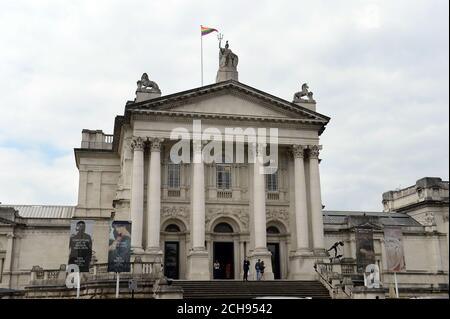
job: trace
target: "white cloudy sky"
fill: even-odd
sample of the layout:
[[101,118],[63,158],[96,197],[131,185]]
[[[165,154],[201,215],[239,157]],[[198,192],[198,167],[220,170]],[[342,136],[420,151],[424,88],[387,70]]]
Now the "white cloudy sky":
[[[28,204],[76,204],[78,177],[72,148],[79,147],[82,128],[99,129],[111,134],[115,115],[123,113],[125,102],[134,99],[135,82],[145,70],[157,81],[166,95],[200,85],[199,24],[221,29],[240,59],[239,69],[241,82],[289,100],[302,82],[308,82],[318,101],[318,111],[332,118],[321,140],[323,146],[321,170],[323,201],[328,209],[381,210],[381,192],[411,185],[422,176],[438,176],[448,180],[449,142],[449,60],[448,1],[373,0],[311,1],[81,1],[0,1],[0,202]],[[214,34],[204,38],[205,84],[213,83],[217,66],[217,40]]]

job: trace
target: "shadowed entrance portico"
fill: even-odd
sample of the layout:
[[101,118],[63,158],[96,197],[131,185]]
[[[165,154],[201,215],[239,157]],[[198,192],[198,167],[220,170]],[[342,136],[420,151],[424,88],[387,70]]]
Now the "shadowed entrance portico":
[[218,271],[214,271],[213,274],[214,279],[234,279],[234,242],[214,242],[213,251],[214,262],[219,261],[220,267]]
[[214,227],[213,232],[221,235],[221,238],[219,240],[213,241],[213,269],[214,267],[214,263],[218,262],[220,266],[219,269],[213,270],[213,279],[234,279],[234,257],[234,245],[232,235],[234,232],[233,227],[229,224],[225,222],[220,222]]

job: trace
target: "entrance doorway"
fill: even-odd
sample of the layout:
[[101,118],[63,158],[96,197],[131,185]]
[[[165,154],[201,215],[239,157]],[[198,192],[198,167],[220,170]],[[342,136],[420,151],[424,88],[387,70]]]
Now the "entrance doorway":
[[179,242],[170,241],[166,241],[168,242],[165,242],[164,257],[164,273],[166,277],[173,279],[179,279]]
[[213,263],[218,261],[221,267],[217,270],[213,269],[213,279],[234,279],[234,242],[214,242],[213,247]]
[[280,248],[279,243],[268,243],[267,246],[268,250],[271,252],[272,256],[271,256],[274,279],[281,279],[280,262]]

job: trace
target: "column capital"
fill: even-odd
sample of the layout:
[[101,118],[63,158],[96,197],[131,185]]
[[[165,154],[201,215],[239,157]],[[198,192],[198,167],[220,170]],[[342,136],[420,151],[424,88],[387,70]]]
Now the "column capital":
[[131,148],[135,151],[143,151],[144,149],[144,139],[141,137],[133,137],[131,143]]
[[307,148],[306,146],[302,145],[292,145],[292,153],[295,159],[296,158],[304,158],[305,152],[305,151]]
[[153,152],[160,152],[161,150],[162,142],[165,140],[162,138],[156,138],[150,137],[149,136],[148,141],[150,147],[150,151]]
[[309,158],[311,158],[318,159],[320,151],[322,148],[322,146],[318,145],[311,145],[307,148],[309,148]]

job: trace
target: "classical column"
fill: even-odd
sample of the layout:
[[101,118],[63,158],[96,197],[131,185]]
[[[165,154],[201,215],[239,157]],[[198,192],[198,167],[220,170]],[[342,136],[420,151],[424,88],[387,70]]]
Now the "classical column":
[[297,241],[297,252],[304,252],[309,250],[309,235],[307,203],[306,182],[305,178],[304,155],[306,147],[301,145],[293,145],[294,168],[295,196],[295,214]]
[[255,250],[267,250],[266,225],[266,216],[265,193],[265,182],[264,178],[265,176],[262,171],[263,167],[263,154],[262,156],[263,146],[258,144],[256,151],[256,157],[255,162],[253,166],[253,190],[254,226]]
[[161,187],[161,157],[160,155],[162,139],[156,138],[149,139],[150,144],[149,165],[147,184],[147,210],[148,214],[147,219],[147,244],[146,253],[156,253],[162,256],[162,252],[160,248],[160,233]]
[[143,214],[144,192],[144,140],[140,137],[134,137],[131,144],[133,151],[133,167],[132,178],[131,201],[132,239],[131,245],[134,253],[143,253],[142,245],[143,225]]
[[320,181],[319,166],[319,162],[318,158],[321,147],[317,145],[313,145],[309,147],[309,175],[310,179],[309,183],[310,191],[310,203],[312,220],[313,246],[316,251],[324,251],[324,241],[323,218],[322,211],[321,190]]
[[205,192],[204,169],[204,164],[202,160],[202,144],[193,142],[193,148],[194,160],[192,166],[193,171],[192,176],[192,215],[192,236],[193,244],[192,246],[194,250],[205,250]]
[[254,266],[258,260],[264,261],[265,268],[264,275],[264,280],[274,280],[274,275],[272,269],[271,253],[267,250],[266,215],[266,206],[265,202],[266,198],[265,193],[265,177],[263,164],[263,157],[264,145],[260,144],[253,145],[253,148],[255,159],[253,166],[253,223],[254,247],[250,257],[252,266]]
[[205,188],[204,165],[202,157],[202,145],[201,141],[193,140],[193,156],[191,186],[191,212],[192,216],[191,233],[192,248],[188,256],[188,271],[187,278],[191,280],[210,280],[209,257],[208,251],[205,248]]

